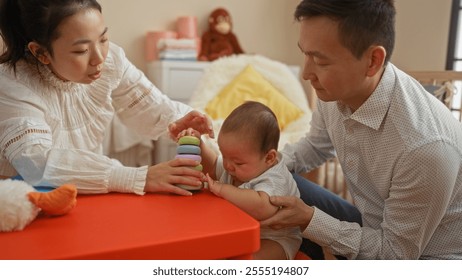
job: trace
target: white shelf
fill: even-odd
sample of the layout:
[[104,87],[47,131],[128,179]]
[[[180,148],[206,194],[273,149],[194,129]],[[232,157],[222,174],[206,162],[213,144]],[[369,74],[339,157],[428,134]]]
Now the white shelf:
[[160,61],[155,61],[148,64],[147,71],[147,76],[164,94],[168,95],[171,99],[183,102],[188,103],[193,92],[202,76],[204,71],[210,63],[209,62],[189,61],[172,61],[162,60]]

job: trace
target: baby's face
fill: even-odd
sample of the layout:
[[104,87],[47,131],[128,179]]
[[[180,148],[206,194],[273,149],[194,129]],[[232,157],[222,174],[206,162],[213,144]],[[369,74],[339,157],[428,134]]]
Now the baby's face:
[[251,138],[235,133],[220,133],[218,137],[218,143],[223,159],[224,168],[233,178],[235,180],[242,182],[247,182],[256,177],[257,177],[267,170],[272,165],[267,163],[266,159],[266,155],[261,153]]

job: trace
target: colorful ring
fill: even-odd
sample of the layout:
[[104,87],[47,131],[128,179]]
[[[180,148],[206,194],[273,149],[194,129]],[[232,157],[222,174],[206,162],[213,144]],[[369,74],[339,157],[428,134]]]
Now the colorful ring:
[[203,171],[203,166],[200,164],[194,167],[192,167],[193,169],[199,171]]
[[183,136],[178,140],[178,144],[181,145],[194,145],[199,146],[200,144],[200,139],[196,137],[192,136]]
[[190,159],[194,160],[198,162],[201,162],[201,158],[202,159],[200,155],[186,154],[178,154],[174,157],[177,158],[181,158]]
[[179,145],[177,148],[177,154],[192,154],[199,155],[201,154],[201,150],[199,146],[193,145]]

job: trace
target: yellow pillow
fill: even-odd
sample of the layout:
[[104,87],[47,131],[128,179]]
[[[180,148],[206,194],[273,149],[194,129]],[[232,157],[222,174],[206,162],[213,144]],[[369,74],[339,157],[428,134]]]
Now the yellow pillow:
[[213,119],[224,119],[237,107],[246,101],[256,101],[264,104],[273,110],[276,116],[281,130],[287,125],[300,117],[304,112],[290,101],[249,64],[227,85],[208,103],[205,109],[206,113]]

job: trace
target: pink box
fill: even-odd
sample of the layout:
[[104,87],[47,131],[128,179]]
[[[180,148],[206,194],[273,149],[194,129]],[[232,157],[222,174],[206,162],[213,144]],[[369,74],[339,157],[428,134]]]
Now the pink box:
[[197,37],[197,18],[193,16],[182,16],[177,19],[177,26],[178,38],[183,38],[192,39]]
[[174,31],[150,31],[146,33],[145,44],[145,60],[148,61],[152,61],[157,59],[158,57],[157,42],[158,44],[159,39],[164,38],[178,38],[178,33]]

